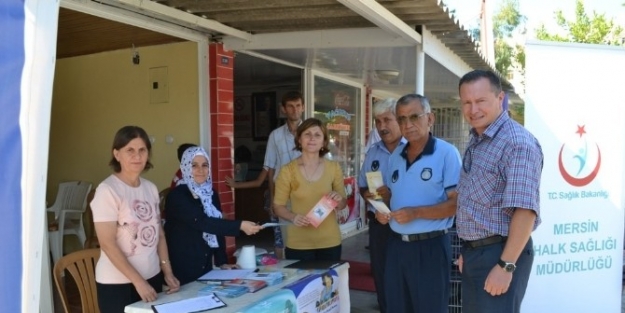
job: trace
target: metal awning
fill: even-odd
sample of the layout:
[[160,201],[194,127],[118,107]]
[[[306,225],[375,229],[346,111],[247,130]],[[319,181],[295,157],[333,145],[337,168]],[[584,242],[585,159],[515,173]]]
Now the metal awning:
[[[240,49],[259,52],[272,57],[285,57],[297,60],[313,54],[317,69],[327,69],[346,78],[353,78],[375,86],[377,80],[364,77],[367,71],[372,72],[379,70],[373,63],[389,63],[382,56],[386,54],[394,56],[395,63],[404,73],[397,79],[400,83],[377,82],[381,87],[403,92],[414,82],[413,71],[408,67],[414,66],[414,47],[425,39],[425,43],[436,42],[436,51],[426,53],[431,58],[426,58],[426,85],[432,86],[432,80],[440,81],[438,85],[445,84],[448,89],[444,91],[447,96],[451,93],[457,94],[457,77],[471,68],[495,70],[493,64],[489,64],[478,49],[477,43],[440,0],[202,0],[102,0],[97,2],[92,0],[62,0],[62,4],[75,3],[115,7],[134,12],[148,18],[160,20],[207,34],[213,41],[225,41],[232,37],[246,44],[271,43],[269,39],[287,41],[296,38],[291,46],[272,50],[265,47],[257,47]],[[59,30],[59,43],[67,31],[72,32],[71,41],[77,40],[78,26],[88,33],[99,31],[83,21],[69,25],[68,31]],[[321,35],[333,35],[334,43],[311,47],[302,44],[306,39]],[[146,43],[171,42],[177,40],[172,38],[152,38],[149,34],[133,30],[133,37],[143,39]],[[97,50],[107,43],[95,35],[84,35],[79,47],[88,47],[90,39]],[[512,85],[500,74],[505,90],[512,92],[512,99],[519,100]],[[76,54],[69,45],[60,45],[59,51],[69,56]],[[116,34],[108,34],[110,38],[123,38],[128,32],[121,29]],[[433,68],[444,71],[438,74],[441,78],[431,78]],[[354,58],[370,61],[354,66]],[[310,65],[310,59],[295,63]],[[388,47],[395,48],[390,53],[385,52]],[[313,37],[300,38],[305,33]],[[110,33],[112,28],[102,26]],[[117,44],[113,39],[108,44]],[[441,53],[446,57],[437,58]],[[339,61],[338,67],[333,61]]]
[[[370,2],[375,2],[382,6],[406,24],[412,27],[423,25],[446,46],[472,68],[495,70],[494,65],[488,63],[479,50],[476,42],[454,16],[441,0],[380,0],[376,1],[358,0],[309,0],[305,1],[293,0],[165,0],[156,1],[147,1],[159,4],[199,17],[208,21],[214,21],[227,27],[250,34],[260,34],[319,30],[360,28],[375,27],[377,26],[361,14],[343,4],[347,2],[366,4]],[[208,30],[215,39],[229,35],[226,31]],[[118,0],[128,5],[141,6],[142,0]],[[513,91],[512,85],[503,77],[504,89]]]

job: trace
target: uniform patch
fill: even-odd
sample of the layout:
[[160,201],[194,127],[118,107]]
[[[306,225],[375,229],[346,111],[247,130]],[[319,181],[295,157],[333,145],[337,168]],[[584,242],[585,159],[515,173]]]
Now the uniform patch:
[[372,160],[371,169],[373,171],[377,171],[379,169],[380,165],[379,161],[378,160],[374,160],[373,162]]
[[397,181],[399,177],[399,175],[398,170],[395,170],[392,175],[392,183],[398,182]]
[[422,180],[427,181],[431,179],[432,177],[432,169],[430,168],[424,168],[421,173],[421,176]]

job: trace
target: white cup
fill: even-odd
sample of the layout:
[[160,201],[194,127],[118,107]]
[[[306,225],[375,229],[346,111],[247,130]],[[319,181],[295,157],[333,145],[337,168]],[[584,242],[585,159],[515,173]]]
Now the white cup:
[[243,246],[237,258],[237,264],[240,268],[245,269],[255,269],[256,267],[256,263],[255,246],[253,245],[246,245],[244,246]]

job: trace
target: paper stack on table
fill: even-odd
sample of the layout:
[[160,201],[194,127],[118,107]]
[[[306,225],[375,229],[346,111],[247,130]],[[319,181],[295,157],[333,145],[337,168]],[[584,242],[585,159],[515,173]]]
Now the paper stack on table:
[[245,277],[245,279],[258,280],[266,281],[267,285],[272,286],[278,284],[282,282],[284,276],[282,272],[276,271],[272,271],[274,272],[256,272],[252,273]]
[[231,269],[225,270],[217,269],[213,269],[196,280],[201,281],[212,281],[210,280],[218,281],[231,280],[235,279],[244,278],[255,270],[251,269]]
[[221,285],[207,285],[198,290],[198,295],[201,296],[205,295],[209,295],[213,293],[219,296],[230,298],[234,298],[242,295],[248,293],[248,288],[245,286]]
[[235,279],[235,280],[224,282],[224,285],[229,286],[243,286],[247,288],[249,293],[253,293],[267,286],[268,285],[265,281],[261,280],[245,279]]

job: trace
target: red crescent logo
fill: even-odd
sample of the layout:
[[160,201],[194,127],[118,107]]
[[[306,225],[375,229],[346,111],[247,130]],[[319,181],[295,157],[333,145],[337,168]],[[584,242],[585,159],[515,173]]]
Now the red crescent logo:
[[562,152],[564,148],[564,144],[560,149],[558,160],[560,173],[566,182],[573,186],[580,187],[587,185],[594,180],[598,173],[601,163],[601,153],[599,148],[597,144],[598,159],[595,167],[591,173],[585,177],[580,178],[576,178],[572,176],[568,173],[564,167],[562,160]]

